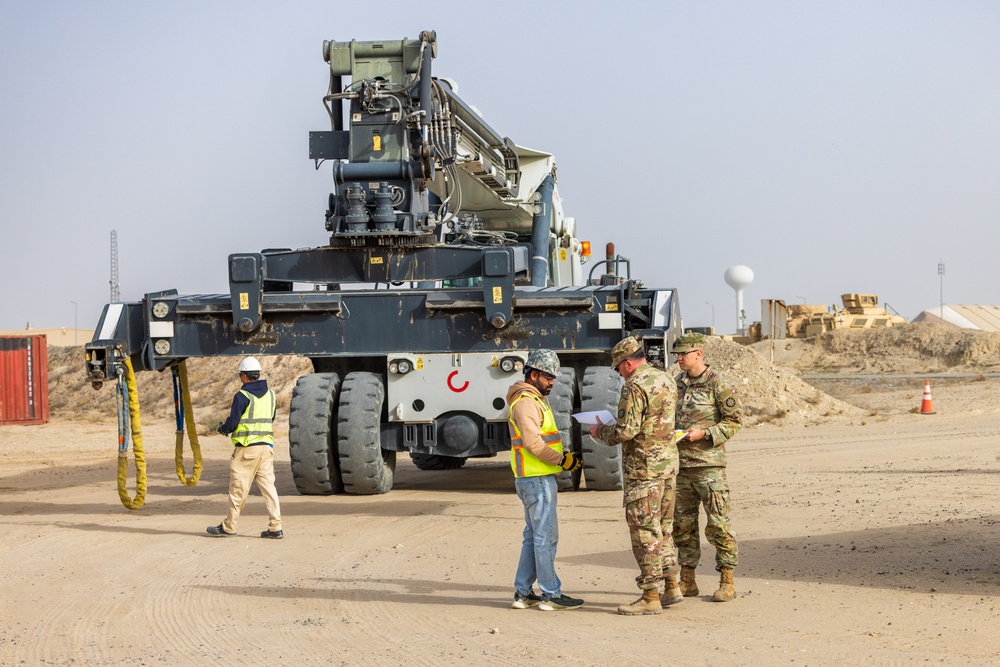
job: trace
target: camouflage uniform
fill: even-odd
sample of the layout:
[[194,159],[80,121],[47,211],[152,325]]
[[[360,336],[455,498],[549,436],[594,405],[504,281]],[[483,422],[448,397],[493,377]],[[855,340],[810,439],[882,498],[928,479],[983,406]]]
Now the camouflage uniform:
[[[624,485],[624,506],[633,552],[642,573],[636,579],[639,588],[645,591],[657,589],[665,575],[675,575],[679,570],[671,529],[674,511],[675,482],[678,466],[678,451],[673,439],[674,409],[676,386],[670,375],[644,363],[634,370],[622,389],[616,424],[602,425],[598,432],[600,439],[607,445],[621,444]],[[627,338],[613,350],[613,359],[625,358],[640,347],[635,338]]]
[[729,489],[725,473],[726,459],[725,443],[738,432],[742,424],[742,404],[733,386],[709,367],[699,377],[691,378],[685,371],[676,376],[678,395],[676,411],[676,426],[679,430],[702,429],[707,430],[705,439],[693,442],[685,438],[678,443],[680,470],[677,477],[677,495],[672,536],[678,548],[679,563],[686,568],[696,568],[700,559],[700,539],[698,521],[699,505],[704,505],[706,514],[705,536],[716,549],[716,569],[733,568],[738,564],[738,548],[729,524],[728,513],[730,508]]

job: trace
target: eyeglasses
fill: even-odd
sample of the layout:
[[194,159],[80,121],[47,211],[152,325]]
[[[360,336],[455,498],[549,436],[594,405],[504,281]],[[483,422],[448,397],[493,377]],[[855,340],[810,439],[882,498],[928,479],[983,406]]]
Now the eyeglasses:
[[539,371],[538,372],[540,377],[548,381],[553,382],[556,380],[556,376],[553,375],[545,372]]
[[700,348],[694,348],[696,349],[692,349],[682,352],[677,352],[673,354],[678,357],[685,356],[694,352],[699,351],[700,351]]

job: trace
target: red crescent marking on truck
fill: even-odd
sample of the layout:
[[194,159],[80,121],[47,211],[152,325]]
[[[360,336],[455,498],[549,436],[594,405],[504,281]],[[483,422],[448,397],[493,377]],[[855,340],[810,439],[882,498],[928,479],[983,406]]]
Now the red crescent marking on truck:
[[447,380],[447,384],[450,390],[454,392],[459,393],[464,391],[469,387],[469,382],[467,381],[464,382],[461,387],[457,387],[451,383],[453,379],[458,373],[457,369],[456,371],[451,372],[448,376]]

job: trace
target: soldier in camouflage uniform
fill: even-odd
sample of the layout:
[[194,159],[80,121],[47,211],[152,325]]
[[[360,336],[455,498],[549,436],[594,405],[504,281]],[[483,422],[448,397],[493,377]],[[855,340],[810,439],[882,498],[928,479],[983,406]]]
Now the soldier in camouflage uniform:
[[[616,424],[593,424],[589,435],[609,445],[621,445],[626,520],[629,527],[633,553],[640,568],[640,574],[636,579],[643,596],[631,604],[618,606],[619,613],[627,615],[660,614],[663,607],[684,601],[675,579],[679,568],[671,532],[674,509],[675,482],[678,466],[678,453],[673,439],[676,386],[670,375],[647,364],[643,347],[637,339],[630,337],[618,343],[612,351],[612,366],[626,379],[621,394]],[[660,581],[664,581],[665,591],[661,599],[659,592]]]
[[720,573],[720,584],[712,599],[721,602],[732,600],[736,596],[732,575],[738,561],[738,551],[728,518],[730,506],[729,489],[726,477],[726,456],[725,443],[738,432],[742,424],[742,404],[730,383],[704,363],[704,335],[693,333],[678,338],[672,348],[682,372],[676,376],[678,395],[676,411],[676,429],[687,432],[677,443],[680,458],[673,532],[681,567],[680,589],[685,597],[699,595],[694,573],[700,559],[699,506],[703,504],[706,514],[705,534],[708,540],[716,549],[716,568]]

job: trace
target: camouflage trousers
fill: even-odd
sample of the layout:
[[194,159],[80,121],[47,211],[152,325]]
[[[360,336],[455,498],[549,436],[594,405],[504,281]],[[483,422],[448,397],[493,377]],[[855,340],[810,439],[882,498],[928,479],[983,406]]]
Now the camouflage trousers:
[[699,506],[704,506],[706,515],[705,536],[716,549],[716,569],[735,568],[738,563],[738,547],[730,528],[728,516],[730,509],[729,489],[724,467],[695,467],[680,469],[677,478],[676,505],[674,514],[673,537],[678,549],[678,559],[681,566],[689,568],[697,567],[701,554],[699,527]]
[[637,586],[643,590],[657,589],[662,581],[664,574],[673,575],[679,571],[676,548],[671,533],[674,510],[675,482],[672,476],[666,479],[630,482],[626,484],[624,502],[626,521],[630,531],[632,551],[640,569],[640,575],[636,577]]

